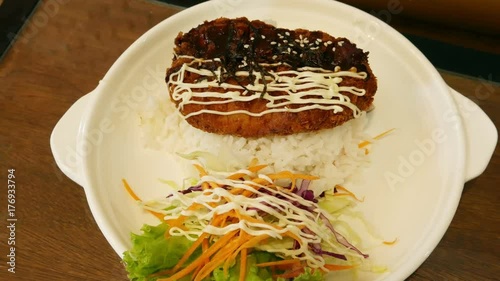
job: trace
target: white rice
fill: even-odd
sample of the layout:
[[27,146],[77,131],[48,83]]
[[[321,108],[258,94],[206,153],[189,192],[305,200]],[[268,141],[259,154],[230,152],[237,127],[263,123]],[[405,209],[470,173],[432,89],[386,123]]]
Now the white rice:
[[219,135],[205,132],[195,128],[188,124],[178,112],[168,97],[167,92],[157,96],[151,96],[149,102],[138,111],[141,121],[141,126],[144,144],[147,148],[165,152],[171,154],[187,154],[197,151],[208,152],[216,156],[228,171],[234,171],[246,167],[253,158],[257,158],[260,163],[270,164],[270,171],[277,172],[285,170],[319,176],[321,179],[314,182],[315,192],[322,192],[357,176],[360,167],[368,163],[368,156],[363,149],[357,148],[360,142],[369,138],[363,132],[367,119],[365,114],[338,127],[307,133],[302,133],[286,136],[275,136],[256,139],[248,139],[240,137]]

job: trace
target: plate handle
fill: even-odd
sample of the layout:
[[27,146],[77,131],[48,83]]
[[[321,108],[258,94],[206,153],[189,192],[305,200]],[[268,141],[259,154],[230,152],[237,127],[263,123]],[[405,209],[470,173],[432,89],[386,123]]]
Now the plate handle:
[[485,114],[483,110],[472,101],[458,92],[451,88],[450,89],[453,97],[456,103],[464,125],[466,145],[466,156],[465,181],[471,180],[477,177],[484,172],[492,156],[498,140],[498,133],[496,127],[489,117]]
[[93,95],[94,90],[78,99],[66,112],[57,123],[52,132],[50,139],[50,146],[57,165],[65,175],[84,188],[85,184],[81,171],[82,156],[77,151],[77,140],[81,130],[81,120]]

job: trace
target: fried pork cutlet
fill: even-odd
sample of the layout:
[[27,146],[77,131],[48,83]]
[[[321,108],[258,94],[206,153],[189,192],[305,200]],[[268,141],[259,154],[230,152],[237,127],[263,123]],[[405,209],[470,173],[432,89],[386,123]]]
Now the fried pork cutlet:
[[246,18],[227,19],[220,18],[213,21],[207,21],[186,33],[179,33],[175,40],[174,57],[171,67],[167,70],[166,79],[171,99],[190,125],[207,132],[234,135],[252,138],[273,135],[286,135],[335,127],[359,115],[371,107],[377,87],[377,81],[368,64],[368,53],[358,48],[346,38],[337,38],[320,31],[310,31],[302,29],[291,30],[275,27],[258,20],[250,21]]

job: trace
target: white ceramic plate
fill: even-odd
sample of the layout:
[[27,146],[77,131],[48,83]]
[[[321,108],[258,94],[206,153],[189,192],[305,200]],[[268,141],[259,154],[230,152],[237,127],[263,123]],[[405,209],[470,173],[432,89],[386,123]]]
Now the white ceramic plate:
[[130,246],[129,232],[137,232],[142,223],[155,223],[154,219],[146,215],[137,207],[123,190],[120,179],[127,178],[142,199],[165,195],[157,178],[183,179],[184,167],[163,154],[144,149],[140,142],[135,109],[146,100],[148,94],[166,90],[164,73],[172,58],[173,40],[179,31],[186,31],[202,22],[222,16],[229,17],[245,16],[270,22],[280,27],[318,29],[338,37],[345,36],[369,53],[370,64],[380,83],[375,102],[376,109],[369,114],[368,134],[376,134],[391,128],[398,129],[392,136],[377,144],[372,153],[372,164],[366,172],[366,183],[353,186],[354,191],[367,199],[360,206],[367,219],[384,237],[399,238],[398,243],[391,247],[380,247],[370,251],[371,257],[377,264],[388,266],[389,272],[377,275],[361,274],[357,280],[402,280],[411,274],[430,254],[444,234],[455,212],[465,181],[480,175],[488,163],[497,141],[496,128],[484,113],[473,103],[447,87],[438,73],[423,55],[401,35],[379,20],[354,8],[329,0],[302,1],[298,0],[252,1],[225,0],[208,2],[186,10],[165,20],[142,36],[119,58],[93,92],[83,97],[71,107],[56,126],[51,137],[51,145],[57,164],[73,180],[84,187],[92,213],[108,241],[120,256]]

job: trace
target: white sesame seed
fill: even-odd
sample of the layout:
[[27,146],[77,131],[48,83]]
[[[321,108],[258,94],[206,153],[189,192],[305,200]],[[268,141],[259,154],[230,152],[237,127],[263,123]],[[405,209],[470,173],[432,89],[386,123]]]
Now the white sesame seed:
[[300,46],[302,47],[306,46],[305,45],[301,43]]
[[273,41],[269,44],[273,45],[278,44],[274,41]]
[[250,45],[246,44],[245,43],[244,48],[249,48],[249,46]]
[[334,48],[333,46],[332,51],[334,51],[335,53],[336,49],[335,46]]
[[298,43],[302,41],[298,39],[295,39],[295,42],[299,42]]
[[293,51],[293,54],[297,54],[297,52],[295,51]]
[[312,47],[311,50],[315,50],[319,49],[319,47]]
[[345,41],[339,41],[338,44],[340,46],[342,46],[344,42]]
[[266,38],[265,35],[261,35],[261,38],[264,39]]
[[328,45],[326,42],[322,44],[325,46],[326,48]]
[[285,32],[285,35],[290,36],[290,33],[289,32]]
[[304,38],[303,42],[304,40],[304,43],[309,43],[309,42],[308,38]]
[[272,59],[274,60],[277,59],[277,55],[273,55]]
[[299,56],[302,58],[303,57],[303,53],[302,52]]
[[253,40],[256,38],[252,37],[249,39],[253,41]]
[[300,40],[304,39],[303,38],[303,35],[301,33],[299,36]]
[[322,42],[322,39],[318,38],[315,40],[320,43]]
[[284,43],[288,43],[288,40],[283,40]]
[[291,52],[291,48],[289,48],[287,50],[289,54]]
[[333,43],[332,41],[327,41],[328,46],[329,45]]

